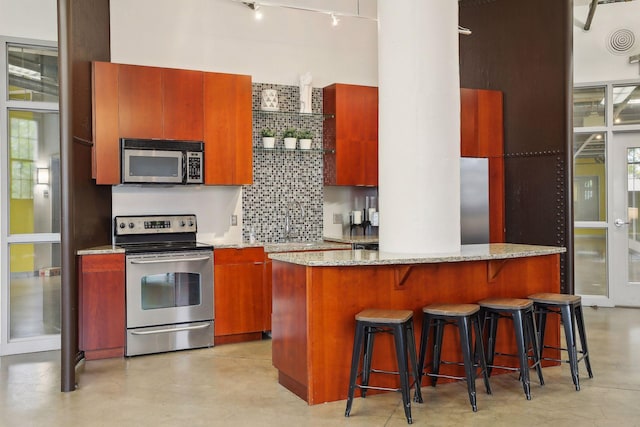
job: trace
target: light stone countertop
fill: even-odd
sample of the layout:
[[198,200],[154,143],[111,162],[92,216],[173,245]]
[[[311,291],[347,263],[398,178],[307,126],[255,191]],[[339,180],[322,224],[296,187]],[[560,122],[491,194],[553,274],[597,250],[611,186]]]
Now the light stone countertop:
[[379,243],[379,236],[352,236],[344,235],[346,236],[338,237],[325,236],[322,238],[326,241],[354,244],[375,244]]
[[263,247],[266,253],[279,253],[284,252],[307,251],[336,250],[342,250],[351,249],[350,245],[344,243],[321,241],[314,241],[312,242],[279,242],[233,243],[227,243],[213,244],[214,249],[223,249],[227,248],[238,249],[257,247]]
[[363,250],[339,251],[278,253],[269,255],[270,259],[301,265],[314,267],[337,266],[397,265],[488,260],[495,260],[547,255],[567,252],[565,247],[531,245],[503,243],[489,244],[462,245],[461,251],[452,253],[416,254],[404,254]]
[[125,251],[124,249],[118,246],[110,245],[105,245],[89,248],[79,250],[75,253],[78,255],[90,255],[107,254],[111,254],[124,253]]
[[[270,253],[277,253],[295,251],[310,251],[333,250],[351,250],[350,245],[344,243],[321,241],[313,242],[293,242],[271,243],[258,242],[254,243],[229,243],[213,244],[214,249],[224,249],[226,248],[239,249],[259,247],[264,247],[265,252]],[[124,249],[118,246],[110,245],[105,245],[78,250],[75,254],[82,255],[108,254],[121,253],[125,253]]]

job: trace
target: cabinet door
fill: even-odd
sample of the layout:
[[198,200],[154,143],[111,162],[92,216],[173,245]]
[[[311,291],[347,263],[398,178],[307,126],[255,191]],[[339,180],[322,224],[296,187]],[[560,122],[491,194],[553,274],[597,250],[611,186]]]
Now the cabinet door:
[[118,101],[119,113],[119,136],[130,138],[162,138],[163,134],[162,78],[162,68],[127,65],[119,65]]
[[336,150],[334,154],[325,155],[325,184],[330,185],[377,185],[378,177],[378,92],[376,87],[336,84],[324,89],[325,100],[324,104],[325,114],[334,114],[336,118],[328,119],[325,123],[324,127],[325,137],[325,148]]
[[94,144],[92,148],[92,178],[96,179],[96,184],[104,184],[111,185],[120,183],[120,162],[118,116],[118,65],[105,62],[92,62],[92,128]]
[[109,254],[105,255],[89,255],[81,256],[79,260],[79,342],[80,350],[84,351],[86,360],[93,359],[124,356],[126,326],[125,319],[125,269],[124,254]]
[[460,92],[461,96],[461,156],[482,158],[499,157],[503,156],[503,100],[501,91],[470,89],[462,88]]
[[251,80],[250,76],[213,73],[204,73],[204,129],[205,151],[205,184],[233,185],[252,184],[252,139]]
[[164,126],[163,135],[167,139],[203,141],[203,73],[199,71],[172,69],[162,69],[163,91],[163,120]]
[[214,255],[215,264],[214,277],[215,336],[219,336],[250,333],[263,331],[264,313],[263,293],[264,255],[262,248],[250,248],[248,249],[215,249]]

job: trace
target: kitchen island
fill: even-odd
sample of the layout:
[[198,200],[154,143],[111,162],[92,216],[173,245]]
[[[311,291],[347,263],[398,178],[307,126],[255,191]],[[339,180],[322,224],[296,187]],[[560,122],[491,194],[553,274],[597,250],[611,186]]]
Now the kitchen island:
[[[410,309],[414,311],[414,325],[417,346],[421,330],[422,307],[432,303],[473,303],[488,297],[525,297],[536,292],[560,292],[560,254],[566,249],[558,247],[510,244],[483,244],[479,245],[463,245],[460,252],[436,254],[399,254],[362,250],[270,254],[273,263],[272,282],[273,290],[272,336],[273,365],[278,369],[278,379],[282,385],[312,405],[332,401],[346,399],[356,313],[366,308]],[[374,364],[378,369],[397,370],[390,336],[382,336],[376,340]],[[497,351],[509,352],[514,345],[513,333],[510,325],[499,330]],[[445,338],[442,360],[459,360],[458,340]],[[559,344],[559,323],[555,321],[547,325],[545,342]],[[372,382],[395,388],[398,380],[393,376],[372,376]],[[515,360],[497,359],[496,363],[513,364]]]

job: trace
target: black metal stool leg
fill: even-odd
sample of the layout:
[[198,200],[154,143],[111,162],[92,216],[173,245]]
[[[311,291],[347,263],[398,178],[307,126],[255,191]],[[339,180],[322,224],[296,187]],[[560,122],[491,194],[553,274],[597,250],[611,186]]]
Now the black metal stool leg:
[[[431,372],[435,375],[439,375],[439,370],[441,359],[442,345],[444,328],[445,322],[440,319],[434,319],[435,326],[432,368]],[[432,386],[435,387],[437,382],[437,376],[431,376]]]
[[469,326],[469,317],[466,316],[458,318],[458,324],[461,348],[463,355],[464,367],[470,403],[474,412],[477,412],[475,377],[475,370],[473,365],[473,361],[471,349],[471,330]]
[[520,374],[524,392],[528,401],[531,399],[530,388],[530,381],[528,359],[524,336],[524,324],[523,313],[518,310],[512,312],[518,356],[520,361]]
[[576,345],[575,338],[575,329],[573,323],[574,315],[572,307],[569,305],[565,305],[560,308],[564,328],[571,373],[576,392],[580,390]]
[[584,321],[582,306],[578,304],[575,308],[576,323],[577,325],[581,343],[581,347],[583,355],[583,359],[590,379],[594,377],[593,376],[589,358],[589,354],[586,335]]
[[356,322],[356,328],[353,348],[348,395],[345,413],[345,417],[349,417],[353,401],[356,384],[360,362],[360,356],[363,344],[364,330],[364,326],[360,322]]
[[[370,326],[365,326],[364,331],[364,345],[363,367],[361,381],[362,386],[368,386],[371,372],[371,368],[373,349],[374,341],[376,332],[374,327]],[[366,398],[367,388],[361,388],[361,397]]]
[[410,425],[412,423],[410,391],[408,370],[407,351],[407,344],[404,337],[406,337],[403,325],[394,325],[393,330],[396,353],[401,386],[401,390],[404,410],[407,421]]
[[547,315],[548,311],[546,307],[540,306],[538,314],[538,340],[540,348],[540,356],[541,360],[544,356],[543,355],[545,346],[544,343],[546,328],[546,323]]
[[423,318],[422,327],[421,337],[420,342],[420,352],[417,365],[418,372],[420,379],[420,387],[421,385],[421,381],[424,374],[424,367],[426,356],[427,356],[428,346],[431,328],[431,319],[428,314],[424,314]]
[[492,371],[492,367],[494,363],[495,350],[496,344],[496,340],[495,340],[497,332],[499,314],[495,313],[486,313],[485,324],[488,319],[489,324],[488,329],[487,356],[486,362],[487,366],[488,375],[491,376]]
[[478,360],[478,363],[481,369],[487,394],[492,394],[492,391],[490,385],[486,359],[485,354],[482,335],[481,330],[479,323],[479,316],[475,316],[472,320],[475,330],[475,335],[476,341],[475,345],[474,358]]
[[536,329],[533,308],[525,313],[526,319],[526,324],[527,330],[525,331],[527,335],[528,342],[532,349],[535,368],[539,379],[540,385],[544,385],[544,380],[542,371],[541,356],[541,349],[539,343],[539,338]]
[[414,400],[419,403],[423,403],[423,399],[421,394],[420,381],[420,373],[418,370],[417,357],[416,352],[415,337],[413,329],[413,321],[408,321],[405,327],[406,341],[408,346],[409,356],[409,362],[411,365],[411,372],[413,376],[415,388]]

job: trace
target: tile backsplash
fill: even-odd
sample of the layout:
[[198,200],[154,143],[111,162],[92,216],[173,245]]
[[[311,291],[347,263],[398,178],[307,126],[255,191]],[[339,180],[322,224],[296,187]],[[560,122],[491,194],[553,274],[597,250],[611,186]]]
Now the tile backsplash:
[[[258,241],[267,242],[283,241],[285,236],[285,219],[288,211],[291,221],[291,234],[294,240],[307,241],[321,240],[323,227],[323,197],[322,110],[322,88],[314,88],[312,94],[312,114],[299,114],[299,87],[293,86],[253,83],[253,184],[243,186],[242,197],[242,232],[243,240],[248,241],[252,228]],[[314,135],[311,150],[284,150],[282,132],[288,128],[311,131]],[[279,112],[264,112],[260,110],[262,89],[277,89]],[[276,148],[271,150],[263,149],[261,133],[264,128],[270,128],[276,132]]]

